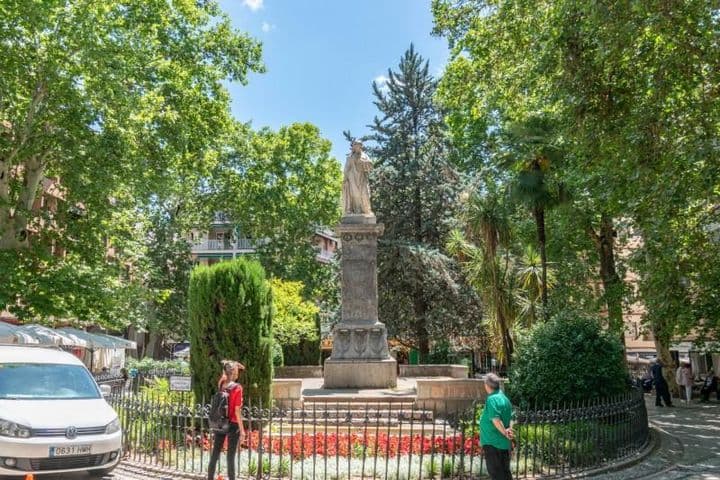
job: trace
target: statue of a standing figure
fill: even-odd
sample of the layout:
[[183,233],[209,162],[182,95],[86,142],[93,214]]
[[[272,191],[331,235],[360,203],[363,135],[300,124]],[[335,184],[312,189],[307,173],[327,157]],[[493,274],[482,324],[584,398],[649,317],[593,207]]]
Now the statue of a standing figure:
[[363,143],[355,139],[351,146],[351,152],[347,157],[344,172],[344,176],[342,192],[342,202],[344,215],[372,215],[370,200],[369,179],[369,173],[372,168],[372,164],[367,154],[363,152]]

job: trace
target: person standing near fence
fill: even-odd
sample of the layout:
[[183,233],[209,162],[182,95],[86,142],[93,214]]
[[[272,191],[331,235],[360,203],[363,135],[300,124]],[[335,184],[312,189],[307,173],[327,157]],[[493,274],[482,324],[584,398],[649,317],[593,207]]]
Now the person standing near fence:
[[490,373],[485,378],[485,388],[488,395],[479,423],[480,437],[480,443],[483,449],[485,459],[488,472],[492,480],[512,480],[512,474],[510,468],[510,454],[512,447],[513,432],[511,428],[512,408],[511,402],[500,389],[500,379],[497,375]]
[[663,365],[659,358],[656,361],[651,368],[652,377],[656,393],[656,400],[655,405],[659,407],[663,407],[661,400],[662,399],[668,407],[673,407],[667,382],[663,376],[662,369]]
[[214,434],[213,447],[208,466],[208,480],[215,480],[215,474],[218,460],[226,439],[227,439],[227,471],[229,480],[235,480],[235,458],[241,435],[244,435],[242,420],[243,390],[241,385],[236,382],[239,376],[245,369],[243,364],[233,361],[223,361],[223,372],[218,382],[218,391],[228,391],[228,408],[229,428],[227,433],[216,431]]

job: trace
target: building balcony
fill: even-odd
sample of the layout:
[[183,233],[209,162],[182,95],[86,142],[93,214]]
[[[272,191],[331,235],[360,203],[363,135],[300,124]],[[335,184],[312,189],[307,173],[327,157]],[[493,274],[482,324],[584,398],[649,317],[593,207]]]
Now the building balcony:
[[333,259],[335,254],[332,252],[325,250],[321,251],[316,254],[316,260],[323,263],[328,263],[332,262]]
[[257,244],[255,240],[244,238],[235,240],[225,239],[205,239],[194,242],[191,246],[191,251],[193,254],[212,253],[229,253],[236,252],[251,253],[255,251]]

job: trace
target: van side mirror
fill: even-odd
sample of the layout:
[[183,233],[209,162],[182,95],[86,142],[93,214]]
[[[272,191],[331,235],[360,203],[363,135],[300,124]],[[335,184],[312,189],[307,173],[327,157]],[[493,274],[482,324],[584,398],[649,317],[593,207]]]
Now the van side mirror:
[[110,385],[104,384],[99,386],[103,398],[107,399],[111,395],[112,391],[112,389]]

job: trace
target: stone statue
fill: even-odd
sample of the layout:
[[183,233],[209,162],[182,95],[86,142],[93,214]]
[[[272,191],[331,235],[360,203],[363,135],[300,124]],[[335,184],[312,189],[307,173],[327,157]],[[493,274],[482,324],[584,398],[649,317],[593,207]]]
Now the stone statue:
[[363,152],[363,146],[361,141],[355,140],[351,146],[351,152],[347,157],[344,172],[344,176],[342,192],[343,215],[373,215],[370,202],[369,179],[369,173],[372,167],[372,163],[366,153]]

